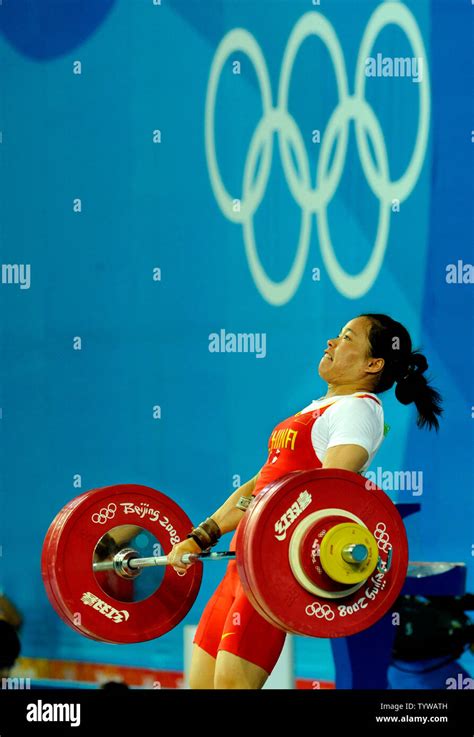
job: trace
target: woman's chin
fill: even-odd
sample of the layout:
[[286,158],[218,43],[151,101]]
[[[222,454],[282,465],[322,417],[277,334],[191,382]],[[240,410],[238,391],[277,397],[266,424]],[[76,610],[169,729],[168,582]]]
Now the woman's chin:
[[321,378],[326,381],[327,379],[327,373],[325,369],[324,362],[323,364],[324,358],[322,362],[321,361],[318,367],[318,373]]

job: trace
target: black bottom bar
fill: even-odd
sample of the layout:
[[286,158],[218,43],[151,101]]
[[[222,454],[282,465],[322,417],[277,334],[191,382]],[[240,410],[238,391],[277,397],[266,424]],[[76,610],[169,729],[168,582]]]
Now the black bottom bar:
[[473,737],[473,694],[469,691],[354,691],[335,690],[279,691],[274,690],[254,691],[124,690],[119,691],[34,689],[29,691],[0,691],[0,737],[17,737],[27,733],[48,735],[111,734],[138,737],[145,732],[149,734],[191,735],[197,718],[210,719],[223,737],[237,729],[250,735],[258,725],[265,735],[286,732],[291,725],[295,737],[308,733],[312,735],[331,734],[410,735],[451,735]]

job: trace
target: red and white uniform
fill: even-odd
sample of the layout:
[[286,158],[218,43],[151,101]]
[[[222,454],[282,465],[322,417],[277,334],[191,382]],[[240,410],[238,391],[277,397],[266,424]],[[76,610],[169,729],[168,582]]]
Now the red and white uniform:
[[[344,444],[355,444],[364,447],[369,455],[361,473],[368,468],[384,438],[384,418],[382,404],[377,395],[367,392],[358,392],[350,395],[341,395],[315,400],[305,408],[278,424],[271,433],[268,444],[268,458],[261,471],[253,492],[254,496],[267,485],[292,471],[321,468],[328,448]],[[215,658],[219,650],[225,650],[254,663],[270,673],[277,661],[284,643],[285,633],[272,625],[260,616],[247,599],[239,580],[235,561],[229,561],[226,574],[206,606],[197,629],[194,642]],[[235,551],[235,533],[229,547]]]

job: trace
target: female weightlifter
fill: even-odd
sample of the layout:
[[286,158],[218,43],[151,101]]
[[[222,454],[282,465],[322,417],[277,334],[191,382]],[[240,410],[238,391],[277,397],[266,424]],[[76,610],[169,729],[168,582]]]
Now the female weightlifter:
[[[339,468],[361,473],[367,470],[384,439],[384,415],[380,395],[396,384],[395,396],[403,404],[415,403],[418,427],[439,428],[438,416],[442,413],[440,395],[428,382],[424,375],[428,367],[425,355],[413,350],[410,335],[400,323],[383,314],[362,314],[347,323],[336,338],[329,339],[318,369],[319,375],[329,385],[326,394],[276,426],[270,437],[268,459],[258,474],[235,491],[213,515],[192,531],[187,539],[174,546],[167,558],[176,570],[185,569],[194,563],[183,564],[180,557],[186,553],[198,553],[213,546],[221,535],[236,529],[245,512],[240,498],[254,496],[268,484],[292,471],[319,468]],[[261,617],[248,600],[240,583],[235,560],[231,560],[222,581],[205,607],[195,635],[190,674],[190,686],[194,689],[260,689],[280,657],[286,634]],[[235,550],[235,533],[229,549]]]

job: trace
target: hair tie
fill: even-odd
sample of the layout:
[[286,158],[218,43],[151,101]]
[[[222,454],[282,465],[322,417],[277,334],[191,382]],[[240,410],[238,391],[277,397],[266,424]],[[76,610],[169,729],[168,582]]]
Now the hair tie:
[[399,376],[397,382],[399,382],[406,379],[410,376],[416,373],[416,365],[415,365],[410,361],[404,369],[400,372],[403,376]]

